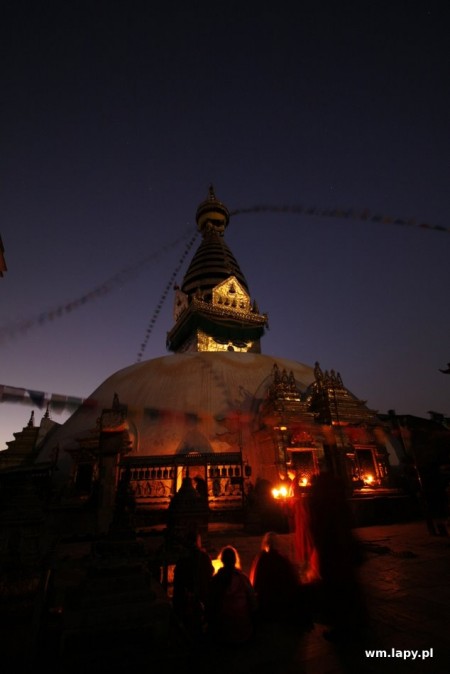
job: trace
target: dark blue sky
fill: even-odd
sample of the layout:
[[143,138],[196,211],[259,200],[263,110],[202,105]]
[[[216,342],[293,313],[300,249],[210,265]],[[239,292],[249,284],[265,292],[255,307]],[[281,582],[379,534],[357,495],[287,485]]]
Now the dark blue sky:
[[[264,204],[352,209],[418,223],[405,226],[360,219],[272,212],[233,216],[226,235],[261,310],[269,313],[270,329],[263,341],[264,352],[340,371],[346,385],[373,408],[427,416],[428,409],[450,414],[450,378],[438,372],[450,359],[449,280],[450,232],[417,227],[422,223],[449,228],[450,87],[449,11],[447,2],[299,2],[69,2],[15,2],[2,2],[0,46],[3,69],[1,93],[0,226],[9,271],[0,282],[0,384],[85,397],[110,374],[135,362],[154,310],[187,242],[170,245],[195,225],[195,208],[206,196],[209,182],[231,210]],[[170,293],[149,340],[143,358],[165,355],[165,335],[172,325],[172,297]],[[0,404],[0,447],[29,420],[29,407]],[[129,266],[139,273],[109,285],[104,296],[88,294]],[[89,300],[50,320],[50,312],[86,295]],[[28,319],[31,327],[26,333],[19,325]]]

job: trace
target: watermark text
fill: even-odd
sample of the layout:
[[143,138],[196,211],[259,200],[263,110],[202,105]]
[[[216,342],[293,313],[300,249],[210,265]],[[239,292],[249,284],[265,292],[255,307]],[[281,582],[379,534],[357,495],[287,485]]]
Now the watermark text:
[[405,660],[412,660],[433,658],[433,648],[420,650],[412,650],[391,648],[390,650],[365,650],[365,656],[368,658],[397,658]]

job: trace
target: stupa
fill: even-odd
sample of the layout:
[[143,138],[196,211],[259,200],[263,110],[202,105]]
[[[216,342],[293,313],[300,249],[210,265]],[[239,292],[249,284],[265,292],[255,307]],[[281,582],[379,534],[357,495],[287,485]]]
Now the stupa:
[[109,527],[116,489],[126,470],[141,521],[158,520],[187,476],[203,486],[211,513],[243,513],[250,495],[261,486],[289,488],[295,482],[306,488],[317,471],[328,469],[342,476],[351,490],[369,483],[373,486],[387,484],[388,462],[380,419],[346,388],[339,373],[322,371],[318,363],[313,366],[261,353],[261,342],[269,320],[251,296],[247,280],[224,238],[231,214],[212,189],[195,212],[201,240],[179,287],[175,287],[174,322],[166,337],[170,355],[137,363],[113,374],[97,388],[73,416],[44,440],[38,461],[47,462],[57,455],[58,475],[64,500],[79,504],[95,498],[98,505],[100,531]]

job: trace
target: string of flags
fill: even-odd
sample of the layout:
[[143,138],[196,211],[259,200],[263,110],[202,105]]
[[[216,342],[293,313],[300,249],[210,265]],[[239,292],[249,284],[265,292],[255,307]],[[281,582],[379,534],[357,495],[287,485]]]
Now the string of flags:
[[[72,413],[82,406],[85,409],[94,409],[98,408],[101,412],[101,404],[92,398],[85,398],[45,392],[40,390],[35,390],[5,385],[0,385],[0,403],[16,403],[35,407],[42,409],[46,408],[48,412],[63,413]],[[180,419],[183,423],[188,419],[191,423],[193,418],[192,413],[177,411],[166,408],[146,407],[138,408],[127,405],[128,413],[135,414],[143,414],[147,419],[152,420],[165,418],[171,420]],[[239,418],[242,418],[242,414],[239,414]]]
[[[138,275],[143,268],[177,246],[188,237],[191,237],[183,255],[171,276],[152,315],[143,341],[140,347],[137,358],[138,363],[143,355],[154,326],[163,306],[164,302],[183,263],[196,238],[197,233],[192,238],[192,227],[182,235],[159,250],[145,257],[136,263],[123,269],[92,290],[71,301],[35,315],[28,319],[18,321],[0,327],[0,345],[21,335],[25,334],[34,328],[43,326],[50,322],[58,319],[82,307],[91,302],[109,294],[115,289]],[[230,211],[230,216],[235,216],[251,213],[274,213],[301,214],[309,216],[345,219],[351,219],[376,223],[415,227],[428,230],[450,233],[450,228],[418,221],[414,218],[404,219],[372,212],[368,209],[359,210],[355,209],[324,209],[299,205],[256,205],[251,207],[238,208]]]
[[185,233],[173,241],[167,244],[157,251],[143,258],[139,261],[126,267],[112,276],[94,289],[83,295],[65,304],[40,313],[28,319],[15,322],[4,326],[0,326],[0,344],[15,338],[20,334],[24,334],[34,328],[43,326],[72,312],[99,298],[107,295],[112,292],[115,288],[120,287],[128,281],[136,277],[141,269],[158,259],[163,255],[177,246],[189,236],[193,235],[190,227]]
[[[82,405],[86,405],[89,402],[80,397],[49,393],[42,391],[4,385],[0,385],[0,403],[18,403],[35,406],[41,409],[48,406],[49,409],[57,413],[68,412],[73,412]],[[88,404],[96,404],[91,399]]]
[[372,212],[368,209],[359,210],[355,209],[323,209],[315,207],[305,207],[301,205],[286,205],[282,206],[264,205],[255,205],[257,206],[241,208],[230,211],[230,216],[234,216],[244,214],[262,212],[301,214],[320,217],[329,217],[343,219],[350,219],[373,222],[383,224],[391,224],[401,226],[408,226],[437,231],[442,232],[450,233],[450,228],[418,221],[413,218],[405,219]]
[[[284,206],[256,205],[258,206],[241,208],[230,211],[230,216],[234,216],[243,214],[261,212],[267,212],[311,215],[321,217],[351,218],[365,221],[369,221],[384,224],[391,224],[409,226],[417,226],[426,229],[432,229],[450,233],[450,228],[432,225],[425,223],[418,223],[413,219],[402,219],[384,215],[376,214],[372,214],[367,208],[360,211],[352,209],[322,209],[314,207],[304,207],[300,205]],[[196,237],[195,235],[188,245],[176,269],[171,276],[169,281],[165,288],[153,314],[143,342],[140,347],[137,357],[137,362],[140,362],[157,319],[168,293],[185,258],[188,252],[194,243]]]
[[179,272],[185,260],[197,237],[197,231],[194,236],[188,242],[185,249],[169,279],[158,302],[150,320],[146,331],[144,339],[140,346],[140,349],[137,355],[137,362],[140,362],[146,348],[154,327],[168,294],[172,288]]

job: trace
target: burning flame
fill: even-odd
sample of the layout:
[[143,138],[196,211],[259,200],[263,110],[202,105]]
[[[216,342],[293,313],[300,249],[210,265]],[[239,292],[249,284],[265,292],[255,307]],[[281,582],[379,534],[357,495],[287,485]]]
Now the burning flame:
[[212,564],[214,569],[214,574],[217,573],[218,570],[223,567],[223,566],[222,562],[220,558],[216,558],[212,560]]
[[283,499],[287,498],[288,494],[288,490],[286,486],[285,487],[284,485],[277,488],[273,488],[271,492],[273,497],[276,499]]

